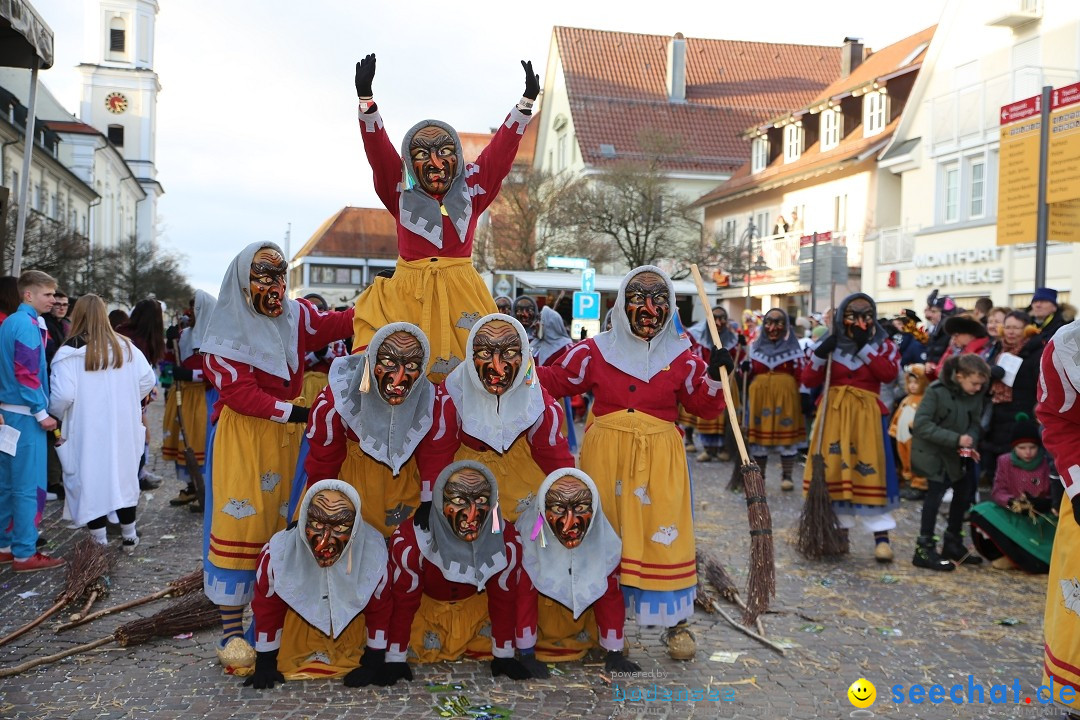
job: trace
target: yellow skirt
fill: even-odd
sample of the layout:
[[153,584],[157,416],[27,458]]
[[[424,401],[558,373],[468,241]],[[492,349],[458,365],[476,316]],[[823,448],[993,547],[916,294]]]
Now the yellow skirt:
[[482,316],[497,312],[492,296],[473,266],[470,258],[454,258],[434,257],[408,262],[399,256],[393,278],[378,277],[356,300],[354,322],[354,349],[366,348],[378,329],[391,322],[406,321],[419,326],[428,339],[431,348],[428,375],[432,382],[441,382],[449,371],[464,359],[466,342],[473,324]]
[[1044,620],[1045,644],[1043,654],[1043,685],[1050,687],[1053,681],[1054,700],[1058,701],[1062,686],[1071,686],[1076,690],[1074,702],[1067,704],[1075,711],[1080,710],[1080,585],[1077,578],[1080,573],[1080,528],[1076,524],[1070,499],[1065,494],[1060,505],[1057,530],[1054,540],[1048,580]]
[[486,593],[480,593],[460,601],[438,601],[424,594],[412,624],[410,640],[410,655],[415,654],[415,660],[421,663],[458,660],[464,655],[474,659],[487,660],[492,658],[491,629],[487,605],[488,597]]
[[359,666],[361,654],[366,643],[365,620],[363,613],[357,615],[336,640],[313,626],[289,607],[286,613],[278,659],[278,668],[288,680],[302,680],[342,676]]
[[579,466],[596,482],[605,514],[623,541],[620,582],[623,586],[662,591],[682,590],[696,585],[695,548],[689,478],[682,436],[672,422],[664,421],[642,412],[619,411],[599,417],[585,434]]
[[749,387],[750,425],[748,432],[748,443],[762,446],[787,446],[799,444],[805,440],[805,421],[802,413],[798,385],[791,374],[771,372],[754,377]]
[[177,388],[179,388],[182,416],[188,445],[193,449],[197,462],[201,465],[205,463],[207,411],[205,385],[201,382],[176,382],[169,393],[163,419],[162,459],[172,461],[181,466],[186,466],[183,443],[180,438],[179,423],[177,419]]
[[313,404],[314,400],[327,384],[328,380],[327,373],[311,371],[305,371],[303,376],[302,385],[302,392],[297,404],[309,407]]
[[[883,507],[888,504],[887,495],[886,461],[882,432],[882,418],[876,394],[850,386],[834,386],[829,389],[826,408],[819,408],[818,419],[824,410],[825,420],[822,450],[826,466],[826,477],[831,501]],[[808,491],[813,471],[813,462],[806,462],[803,490]],[[816,420],[811,433],[810,452],[816,455],[818,424]]]
[[[728,416],[727,408],[716,417],[711,419],[704,419],[694,416],[690,416],[680,405],[680,425],[684,415],[693,418],[692,424],[699,435],[722,435],[726,432]],[[733,381],[730,386],[734,406],[741,409],[738,390],[738,387]]]
[[361,513],[364,520],[388,539],[398,525],[410,517],[420,503],[420,479],[415,459],[411,458],[403,465],[399,474],[395,477],[387,466],[373,459],[362,451],[359,445],[350,441],[348,445],[348,453],[340,471],[341,479],[347,482],[357,490],[361,499]]
[[208,507],[211,517],[208,559],[217,568],[254,571],[259,551],[274,533],[285,528],[291,484],[298,459],[303,427],[300,423],[281,423],[239,414],[225,406],[219,418],[215,435],[212,461],[213,507]]
[[536,657],[545,662],[575,661],[581,659],[589,649],[598,645],[597,640],[599,635],[592,608],[588,610],[575,621],[571,610],[560,603],[538,593],[538,639],[536,647]]
[[462,443],[455,455],[455,460],[470,460],[482,463],[490,469],[498,481],[499,504],[503,517],[509,522],[514,523],[539,488],[546,476],[533,459],[525,434],[521,434],[503,455],[492,451],[477,451]]

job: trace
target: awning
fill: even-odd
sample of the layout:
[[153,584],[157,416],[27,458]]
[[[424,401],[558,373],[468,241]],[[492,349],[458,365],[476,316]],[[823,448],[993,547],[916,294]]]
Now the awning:
[[36,64],[39,69],[49,69],[54,63],[54,33],[27,0],[0,0],[0,66],[6,66],[32,69]]
[[[512,271],[496,270],[496,274],[514,275],[519,284],[535,290],[576,291],[581,290],[581,272]],[[617,293],[625,275],[606,275],[596,274],[594,284],[595,292]],[[696,295],[697,291],[694,282],[685,280],[673,281],[677,295]],[[705,281],[706,291],[711,294],[715,292],[715,283]]]

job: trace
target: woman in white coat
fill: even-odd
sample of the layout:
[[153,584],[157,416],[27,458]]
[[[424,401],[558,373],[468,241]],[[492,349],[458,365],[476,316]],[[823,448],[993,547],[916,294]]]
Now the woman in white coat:
[[103,300],[89,293],[78,299],[71,313],[72,326],[67,340],[54,356],[50,381],[50,414],[61,420],[61,443],[57,449],[63,468],[66,501],[65,514],[81,525],[86,525],[97,542],[106,544],[106,516],[115,511],[120,520],[125,552],[133,551],[138,543],[135,522],[140,489],[138,475],[145,434],[140,402],[155,386],[156,377],[145,357],[130,341],[112,330]]

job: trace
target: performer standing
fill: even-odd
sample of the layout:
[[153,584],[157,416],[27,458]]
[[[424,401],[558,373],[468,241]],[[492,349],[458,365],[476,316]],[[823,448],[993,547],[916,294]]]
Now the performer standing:
[[[375,629],[387,627],[391,610],[387,565],[388,556],[382,536],[359,517],[362,511],[360,496],[348,483],[326,478],[309,488],[300,507],[298,524],[276,533],[263,548],[258,558],[256,587],[252,608],[257,633],[255,671],[244,683],[259,689],[272,688],[277,681],[345,676],[345,686],[355,687],[373,684],[383,667],[387,643],[386,634]],[[366,639],[363,624],[354,620],[363,613],[367,624]]]
[[612,330],[574,345],[556,365],[537,368],[543,387],[557,396],[594,393],[595,422],[587,428],[581,452],[581,469],[596,482],[603,510],[623,541],[620,576],[627,605],[634,609],[639,625],[658,625],[667,629],[662,637],[673,659],[692,659],[697,645],[685,622],[692,615],[696,586],[695,551],[689,474],[681,434],[675,425],[680,403],[693,415],[711,419],[725,409],[718,369],[734,365],[726,349],[715,349],[708,364],[691,353],[689,341],[678,333],[673,322],[674,287],[668,275],[653,265],[633,269],[622,282],[615,305]]
[[424,374],[429,356],[428,342],[419,328],[409,323],[392,323],[379,330],[364,353],[336,359],[330,369],[329,383],[314,402],[307,432],[309,450],[304,466],[309,486],[325,478],[340,478],[356,489],[361,496],[364,520],[387,537],[419,507],[420,475],[412,455],[432,425],[433,386]]
[[749,389],[750,421],[748,436],[750,450],[764,477],[770,449],[776,449],[780,455],[782,471],[781,488],[784,492],[793,490],[792,474],[798,451],[805,443],[805,429],[799,385],[804,365],[805,355],[785,312],[773,307],[763,318],[762,331],[750,348],[748,360],[744,361],[742,370],[751,377]]
[[574,467],[574,461],[560,428],[563,417],[562,407],[542,387],[536,376],[536,365],[530,351],[524,328],[515,319],[495,312],[479,320],[473,327],[466,346],[466,359],[437,387],[434,405],[435,418],[427,439],[416,451],[423,487],[421,494],[422,505],[417,518],[420,525],[426,527],[432,484],[446,466],[455,459],[482,462],[498,477],[503,501],[502,515],[514,522],[547,474],[560,468]]
[[[893,459],[884,442],[887,433],[888,411],[879,398],[882,383],[892,383],[899,374],[899,353],[876,320],[876,307],[872,298],[860,292],[847,297],[836,310],[831,331],[814,350],[810,365],[803,372],[802,382],[808,389],[823,385],[828,357],[832,356],[831,382],[827,396],[820,400],[817,423],[824,416],[823,442],[828,489],[841,526],[846,531],[854,526],[856,515],[874,534],[876,560],[889,563],[894,558],[887,533],[897,525],[890,512],[899,505],[899,492]],[[804,492],[808,491],[813,468],[807,463],[804,475]],[[816,423],[810,437],[816,438]]]
[[241,614],[254,592],[256,561],[263,544],[284,526],[291,481],[295,471],[308,408],[294,402],[302,388],[303,358],[308,347],[320,347],[349,335],[353,311],[320,314],[307,300],[290,300],[286,294],[286,262],[279,247],[266,241],[249,244],[233,261],[225,275],[201,348],[210,378],[221,394],[213,413],[214,426],[206,488],[206,512],[204,516],[204,582],[206,595],[221,607],[224,638],[217,654],[226,667],[246,667],[254,660],[254,652],[242,637]]
[[495,302],[471,262],[474,231],[480,215],[495,199],[513,163],[541,85],[529,62],[522,62],[526,77],[524,96],[511,111],[491,141],[474,163],[466,164],[456,130],[438,120],[423,120],[406,132],[400,157],[390,141],[371,93],[377,58],[371,53],[356,65],[355,85],[359,98],[359,118],[363,143],[374,174],[375,189],[384,205],[398,221],[398,258],[393,278],[379,278],[357,299],[354,326],[354,349],[365,349],[378,329],[392,321],[409,321],[419,326],[433,347],[428,372],[433,381],[440,381],[464,358],[467,334],[478,317],[496,311]]
[[581,617],[589,608],[594,609],[599,631],[599,644],[606,650],[605,667],[607,671],[636,672],[641,668],[623,655],[625,611],[618,576],[621,553],[621,540],[601,510],[601,502],[595,483],[584,473],[571,467],[550,473],[516,523],[522,546],[522,594],[534,594],[538,591],[571,611],[574,619]]
[[[494,655],[490,667],[493,676],[505,675],[513,679],[548,676],[547,668],[535,658],[535,596],[523,597],[519,591],[521,547],[516,529],[500,515],[498,485],[490,470],[480,463],[461,461],[446,466],[433,487],[441,508],[432,516],[430,531],[416,525],[413,518],[399,526],[390,539],[393,611],[387,633],[390,645],[386,655],[386,667],[380,684],[391,684],[399,678],[413,679],[405,659],[410,643],[421,662],[458,659],[463,653],[475,656]],[[490,616],[490,640],[483,637],[482,628]],[[515,645],[521,657],[515,660]]]

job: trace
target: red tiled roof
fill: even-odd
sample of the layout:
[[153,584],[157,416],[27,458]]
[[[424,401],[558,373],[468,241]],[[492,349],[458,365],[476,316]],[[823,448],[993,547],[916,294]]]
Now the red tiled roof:
[[49,129],[59,133],[65,133],[95,135],[101,135],[100,131],[87,124],[76,121],[60,121],[50,120],[44,123]]
[[[804,104],[821,93],[839,74],[841,48],[835,47],[687,38],[686,103],[674,103],[667,101],[666,71],[668,36],[635,34],[564,27],[554,28],[574,123],[584,161],[595,166],[617,159],[641,157],[649,135],[667,135],[681,145],[662,160],[665,169],[729,173],[743,163],[747,149],[739,137],[745,128]],[[616,158],[602,156],[599,145],[614,145]]]
[[384,208],[359,208],[346,206],[325,221],[313,234],[299,251],[295,254],[294,259],[309,256],[393,259],[397,257],[396,219]]
[[[933,36],[937,25],[925,29],[869,55],[849,76],[837,79],[810,103],[811,106],[845,94],[885,76],[907,67],[920,65],[926,54],[927,47]],[[921,46],[921,50],[912,59],[907,57]],[[907,58],[907,63],[900,65]]]

